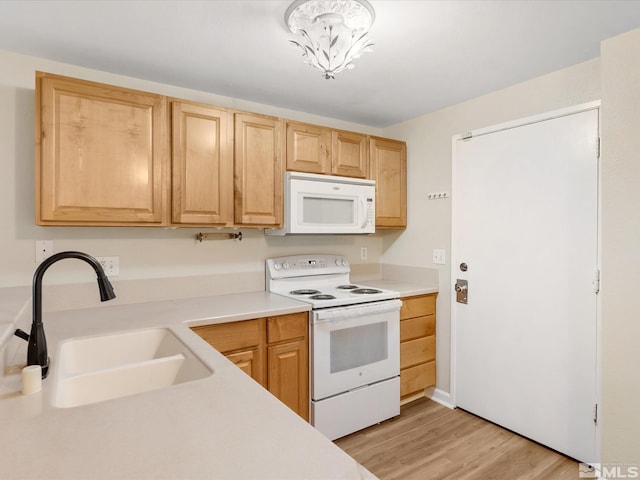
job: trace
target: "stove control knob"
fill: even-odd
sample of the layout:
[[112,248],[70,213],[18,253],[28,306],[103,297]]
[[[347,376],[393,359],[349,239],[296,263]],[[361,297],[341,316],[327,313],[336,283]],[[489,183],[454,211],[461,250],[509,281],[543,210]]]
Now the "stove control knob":
[[336,258],[335,263],[338,266],[342,265],[341,264],[341,260],[340,258]]
[[277,271],[281,269],[281,264],[279,263],[274,263],[274,269]]
[[342,264],[343,266],[347,266],[348,264],[347,260],[346,259],[342,259]]
[[290,267],[289,263],[285,261],[285,262],[282,263],[282,268],[286,270],[287,269]]

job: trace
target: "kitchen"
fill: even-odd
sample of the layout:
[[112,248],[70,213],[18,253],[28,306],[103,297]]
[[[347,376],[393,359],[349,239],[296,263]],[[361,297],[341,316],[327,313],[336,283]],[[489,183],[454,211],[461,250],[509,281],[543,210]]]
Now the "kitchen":
[[[602,357],[603,399],[603,461],[637,462],[638,422],[633,420],[639,389],[632,370],[638,359],[636,349],[627,342],[637,331],[634,314],[636,281],[631,267],[637,266],[633,240],[637,238],[634,184],[635,117],[624,109],[637,103],[636,82],[638,31],[602,42],[601,56],[389,127],[381,128],[311,115],[262,104],[100,71],[7,51],[2,51],[2,126],[0,136],[5,168],[3,183],[2,285],[9,288],[28,285],[36,265],[33,258],[34,240],[53,239],[55,251],[75,249],[102,256],[120,256],[121,276],[113,280],[119,297],[114,301],[122,304],[208,295],[213,291],[220,295],[264,290],[264,258],[319,252],[346,256],[358,278],[364,280],[406,271],[438,282],[438,304],[438,391],[450,392],[448,319],[450,310],[448,296],[452,285],[448,269],[434,265],[429,256],[416,261],[412,254],[446,247],[450,242],[448,201],[427,201],[424,192],[447,192],[450,187],[451,136],[476,128],[599,99],[603,105],[602,219],[603,279],[602,293],[603,353]],[[263,236],[262,231],[243,229],[243,241],[195,242],[192,230],[36,227],[33,221],[33,90],[35,70],[44,71],[201,101],[374,135],[405,140],[409,146],[408,171],[407,230],[367,236],[278,238]],[[95,284],[88,284],[84,267],[71,262],[50,272],[43,302],[49,311],[96,306]],[[423,163],[412,158],[430,159]]]

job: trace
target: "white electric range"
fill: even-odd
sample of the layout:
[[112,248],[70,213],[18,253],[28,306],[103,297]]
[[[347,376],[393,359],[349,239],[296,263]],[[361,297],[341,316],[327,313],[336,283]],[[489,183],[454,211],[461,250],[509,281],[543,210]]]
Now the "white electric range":
[[401,304],[396,291],[370,287],[350,281],[350,268],[346,258],[338,255],[297,255],[266,260],[266,283],[267,291],[311,304],[310,321],[310,416],[312,425],[333,440],[399,414],[400,385],[399,378],[399,312]]

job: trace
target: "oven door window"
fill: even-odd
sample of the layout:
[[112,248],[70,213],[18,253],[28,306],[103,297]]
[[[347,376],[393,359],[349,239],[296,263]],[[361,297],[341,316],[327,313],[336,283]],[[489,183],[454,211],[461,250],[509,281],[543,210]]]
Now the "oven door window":
[[355,327],[336,330],[330,332],[330,373],[336,373],[364,366],[387,359],[388,355],[388,339],[387,335],[388,327],[387,322],[379,322]]

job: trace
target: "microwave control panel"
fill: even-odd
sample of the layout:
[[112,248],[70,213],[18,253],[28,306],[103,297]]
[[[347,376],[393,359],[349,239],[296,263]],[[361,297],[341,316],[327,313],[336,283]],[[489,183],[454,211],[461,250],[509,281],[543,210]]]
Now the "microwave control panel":
[[375,225],[375,203],[373,198],[367,198],[366,201],[366,224],[367,226],[371,226]]

